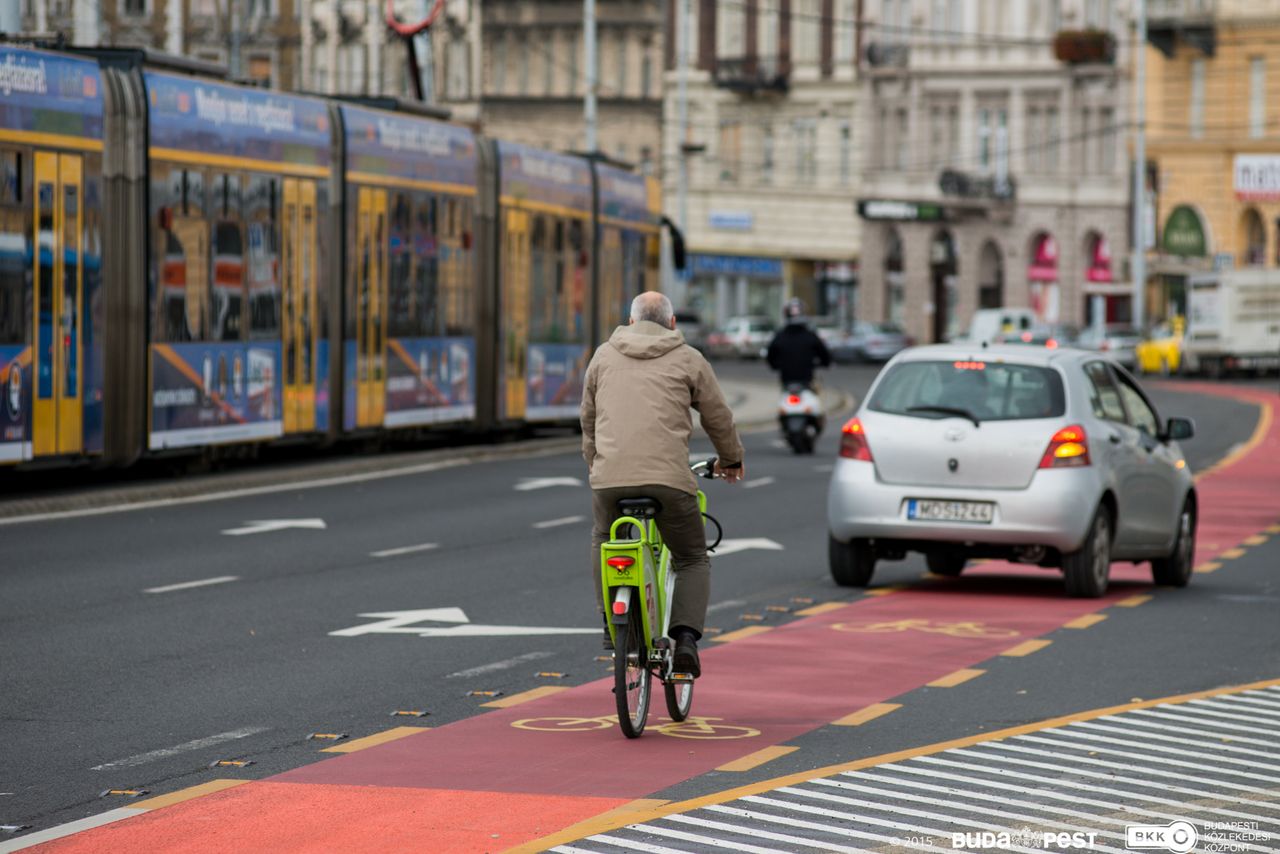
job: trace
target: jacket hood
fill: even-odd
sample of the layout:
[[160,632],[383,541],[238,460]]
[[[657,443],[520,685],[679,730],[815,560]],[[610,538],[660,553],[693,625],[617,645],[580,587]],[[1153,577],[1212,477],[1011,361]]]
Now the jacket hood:
[[643,359],[650,359],[662,356],[685,343],[682,333],[662,326],[652,321],[640,321],[634,324],[617,327],[608,342],[622,354],[632,358]]

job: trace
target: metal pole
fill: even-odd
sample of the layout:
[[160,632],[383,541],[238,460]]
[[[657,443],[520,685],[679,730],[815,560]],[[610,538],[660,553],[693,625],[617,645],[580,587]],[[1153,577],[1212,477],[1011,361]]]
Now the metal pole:
[[597,75],[596,13],[595,0],[584,0],[584,31],[586,74],[586,88],[584,105],[585,133],[585,148],[588,153],[593,154],[597,151],[596,117],[597,107],[596,101]]
[[1133,292],[1132,322],[1139,330],[1145,327],[1146,249],[1146,148],[1145,119],[1146,53],[1147,31],[1146,0],[1136,0],[1137,19],[1136,58],[1135,136],[1134,151],[1135,160],[1133,194],[1133,257],[1132,264]]
[[241,16],[241,0],[230,0],[231,8],[230,41],[230,56],[229,69],[232,79],[238,79],[242,77],[241,59],[242,35],[241,31],[243,24]]
[[[677,32],[678,114],[678,137],[676,151],[678,158],[678,224],[687,241],[689,237],[688,190],[689,171],[688,166],[688,155],[685,149],[688,139],[689,116],[688,105],[688,80],[689,72],[691,0],[678,0],[679,6]],[[673,301],[678,307],[684,307],[687,296],[685,289],[685,279],[687,272],[678,272],[674,278],[677,283]]]

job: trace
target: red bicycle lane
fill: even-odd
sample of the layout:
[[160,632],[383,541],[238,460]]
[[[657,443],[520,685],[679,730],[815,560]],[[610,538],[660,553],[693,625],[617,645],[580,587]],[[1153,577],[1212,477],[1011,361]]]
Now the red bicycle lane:
[[[706,650],[690,723],[673,725],[665,719],[660,687],[656,683],[649,731],[639,740],[625,740],[615,727],[611,680],[599,680],[511,708],[496,710],[432,730],[153,811],[46,844],[38,850],[69,852],[259,850],[300,851],[495,851],[521,845],[662,790],[983,661],[1147,588],[1149,572],[1117,564],[1112,589],[1102,600],[1065,599],[1057,574],[994,562],[978,568],[973,579],[930,581],[888,595],[864,598],[839,608]],[[1280,432],[1268,415],[1240,464],[1219,468],[1201,479],[1200,560],[1212,557],[1280,519]]]

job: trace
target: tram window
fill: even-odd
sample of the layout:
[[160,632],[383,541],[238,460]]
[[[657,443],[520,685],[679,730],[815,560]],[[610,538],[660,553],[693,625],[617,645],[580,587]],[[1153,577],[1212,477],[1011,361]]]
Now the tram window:
[[37,250],[39,258],[39,299],[36,308],[38,317],[36,349],[39,363],[39,373],[36,379],[37,398],[46,399],[53,397],[54,333],[53,301],[55,244],[54,215],[55,196],[53,183],[41,182],[36,189],[39,209]]
[[387,275],[388,287],[388,335],[393,338],[406,338],[420,336],[421,316],[421,305],[413,274],[417,251],[416,243],[413,237],[413,212],[410,194],[402,191],[392,195],[390,210],[389,258]]
[[210,292],[210,340],[233,341],[241,340],[243,328],[242,315],[244,308],[244,246],[241,201],[241,176],[221,174],[215,177],[213,184],[212,213],[214,222],[212,255],[213,271],[213,286]]
[[0,250],[0,345],[25,344],[27,320],[31,313],[27,285],[27,262],[30,231],[26,214],[22,206],[22,158],[19,152],[0,149]]
[[280,185],[276,178],[255,175],[248,177],[245,208],[246,238],[248,260],[246,281],[250,320],[250,337],[255,340],[280,338],[279,224],[278,215]]
[[532,219],[530,243],[530,299],[529,340],[536,342],[555,341],[552,285],[548,282],[550,275],[548,268],[548,231],[547,216],[535,215]]
[[420,194],[417,199],[414,221],[413,241],[415,248],[414,287],[420,314],[419,336],[437,336],[442,333],[439,301],[441,297],[441,276],[438,239],[439,202],[437,196]]
[[449,302],[448,327],[449,334],[468,334],[474,326],[473,315],[473,259],[472,250],[473,208],[470,200],[463,200],[458,203],[459,223],[459,238],[453,249],[455,273],[455,282],[452,296]]
[[63,186],[63,231],[60,248],[64,260],[63,275],[63,285],[62,352],[64,387],[61,394],[68,398],[79,397],[79,377],[78,373],[79,355],[77,349],[80,338],[80,313],[78,309],[80,302],[80,242],[79,230],[80,218],[79,187],[73,184]]

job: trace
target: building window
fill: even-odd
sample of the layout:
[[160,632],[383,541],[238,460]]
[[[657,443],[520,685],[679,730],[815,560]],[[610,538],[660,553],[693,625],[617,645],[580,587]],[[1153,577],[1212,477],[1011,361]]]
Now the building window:
[[1100,109],[1098,113],[1099,129],[1099,145],[1098,168],[1099,174],[1110,175],[1115,172],[1116,164],[1116,148],[1117,130],[1115,126],[1115,112],[1113,108],[1107,107]]
[[446,57],[448,73],[446,83],[450,97],[455,100],[465,100],[470,98],[469,73],[470,66],[469,59],[469,45],[465,39],[459,38],[449,42],[446,47]]
[[1043,130],[1042,121],[1042,109],[1038,106],[1028,106],[1025,123],[1026,145],[1025,168],[1029,174],[1039,174],[1043,168],[1044,156],[1044,145],[1041,135]]
[[248,76],[250,80],[261,82],[269,86],[272,84],[272,64],[270,56],[260,55],[253,55],[249,57],[248,70]]
[[801,184],[811,184],[816,176],[816,120],[810,119],[801,119],[793,122],[793,134],[794,148],[796,155],[796,183]]
[[745,30],[745,4],[738,0],[719,0],[716,11],[716,56],[722,58],[742,58],[745,54],[744,44]]
[[836,63],[846,65],[852,62],[854,56],[855,48],[857,9],[856,0],[838,0],[834,23],[834,58]]
[[980,167],[984,170],[990,169],[992,162],[992,130],[991,123],[992,119],[991,110],[982,107],[978,112],[978,157]]
[[778,58],[778,36],[780,12],[780,0],[760,0],[759,5],[757,33],[758,54],[767,63]]
[[541,49],[543,65],[543,94],[548,97],[554,95],[554,59],[556,52],[557,35],[554,31],[548,34],[548,45]]
[[954,105],[948,109],[948,150],[946,158],[946,165],[951,166],[955,164],[960,152],[960,110],[958,105]]
[[762,184],[772,184],[775,168],[775,144],[773,126],[767,124],[761,127],[761,171],[760,175]]
[[718,152],[720,167],[720,181],[724,183],[737,183],[739,178],[741,155],[741,122],[734,120],[721,120],[719,127],[719,143]]
[[626,93],[627,81],[628,52],[627,47],[628,43],[624,33],[620,33],[617,40],[616,93],[617,97],[624,97]]
[[1050,106],[1044,110],[1044,131],[1042,137],[1044,141],[1044,170],[1046,174],[1057,174],[1059,169],[1060,132],[1058,106]]
[[1249,132],[1251,138],[1260,138],[1265,135],[1266,113],[1266,77],[1265,60],[1261,57],[1251,57],[1250,62],[1250,95]]
[[520,39],[518,86],[520,96],[528,95],[529,85],[531,50],[530,38],[527,34]]
[[1089,174],[1097,170],[1096,157],[1093,157],[1095,141],[1097,132],[1093,125],[1093,112],[1089,107],[1081,108],[1079,131],[1081,165],[1081,174]]
[[506,86],[508,47],[508,40],[504,35],[500,35],[495,38],[494,44],[496,48],[493,52],[494,57],[493,80],[493,93],[499,95],[503,94]]
[[907,108],[899,108],[896,112],[896,122],[894,152],[894,164],[896,169],[902,170],[907,168],[910,146],[909,123],[909,113]]
[[1191,77],[1189,115],[1189,128],[1191,137],[1198,139],[1203,136],[1204,126],[1205,65],[1204,59],[1197,58],[1192,60],[1190,69]]
[[579,58],[581,49],[578,43],[578,31],[574,30],[570,34],[569,38],[570,42],[569,48],[565,53],[567,60],[568,94],[572,96],[577,94],[579,78]]
[[851,181],[852,165],[852,142],[851,125],[848,121],[839,123],[839,159],[840,181],[841,185],[846,185]]
[[641,81],[641,97],[645,99],[649,98],[651,94],[652,78],[652,46],[647,44],[642,47],[641,65],[640,69]]
[[147,14],[147,0],[124,0],[123,4],[125,15],[132,16],[142,16]]

